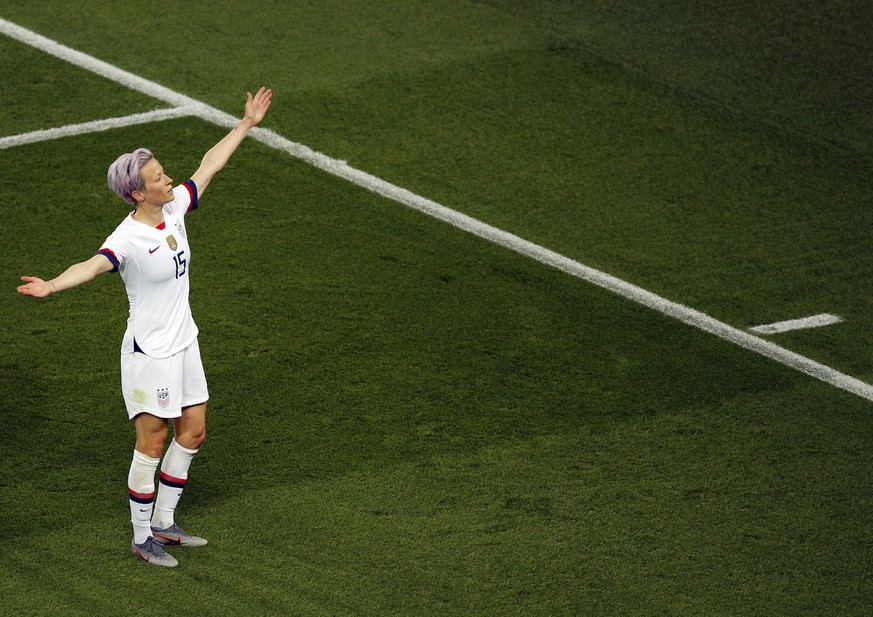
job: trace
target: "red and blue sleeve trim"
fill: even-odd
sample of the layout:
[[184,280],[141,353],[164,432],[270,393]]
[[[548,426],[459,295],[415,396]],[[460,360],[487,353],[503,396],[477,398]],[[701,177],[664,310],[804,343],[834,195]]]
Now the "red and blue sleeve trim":
[[190,179],[183,183],[183,186],[188,190],[190,197],[190,203],[187,211],[189,212],[198,208],[199,207],[197,189],[196,183]]
[[113,265],[112,273],[118,271],[119,265],[119,261],[115,255],[111,250],[106,248],[101,248],[96,254],[101,254],[108,258]]

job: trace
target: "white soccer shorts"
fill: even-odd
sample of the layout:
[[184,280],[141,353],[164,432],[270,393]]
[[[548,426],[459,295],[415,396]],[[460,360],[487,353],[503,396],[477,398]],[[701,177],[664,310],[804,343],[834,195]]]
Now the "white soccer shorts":
[[208,391],[197,339],[187,349],[167,358],[153,358],[139,352],[121,354],[121,387],[130,420],[143,412],[162,418],[171,419],[181,417],[182,408],[208,401]]

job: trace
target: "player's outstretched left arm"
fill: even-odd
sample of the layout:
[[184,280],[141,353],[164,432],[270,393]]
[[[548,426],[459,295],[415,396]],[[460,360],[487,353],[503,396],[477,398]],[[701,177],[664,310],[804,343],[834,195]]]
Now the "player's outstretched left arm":
[[272,98],[272,90],[262,86],[254,96],[248,91],[244,116],[233,130],[205,154],[198,169],[191,177],[197,186],[198,196],[202,195],[210,183],[215,174],[221,170],[246,136],[250,130],[261,122],[270,106]]

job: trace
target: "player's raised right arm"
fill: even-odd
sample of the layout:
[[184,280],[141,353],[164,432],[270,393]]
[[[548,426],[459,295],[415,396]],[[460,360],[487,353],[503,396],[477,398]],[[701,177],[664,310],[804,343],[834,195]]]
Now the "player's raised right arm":
[[71,266],[59,276],[48,281],[36,277],[24,276],[20,279],[25,283],[17,288],[18,293],[35,297],[45,297],[57,292],[75,287],[91,280],[100,274],[114,270],[114,265],[105,255],[97,254],[88,260]]

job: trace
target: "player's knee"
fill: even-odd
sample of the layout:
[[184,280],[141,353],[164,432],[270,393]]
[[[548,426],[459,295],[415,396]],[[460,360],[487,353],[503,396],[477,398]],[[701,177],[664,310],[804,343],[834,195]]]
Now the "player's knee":
[[183,408],[180,420],[175,424],[175,428],[179,431],[176,438],[177,442],[182,446],[189,449],[196,450],[204,443],[206,436],[206,403]]
[[199,449],[205,441],[206,437],[206,430],[205,426],[199,430],[194,433],[191,437],[191,441],[192,445],[190,447],[193,449]]
[[167,431],[157,432],[142,436],[137,439],[136,449],[150,457],[155,458],[160,458],[162,454],[167,433]]
[[200,448],[204,442],[206,437],[206,429],[204,425],[203,427],[190,428],[185,432],[176,437],[177,442],[182,446],[188,449],[196,450]]

